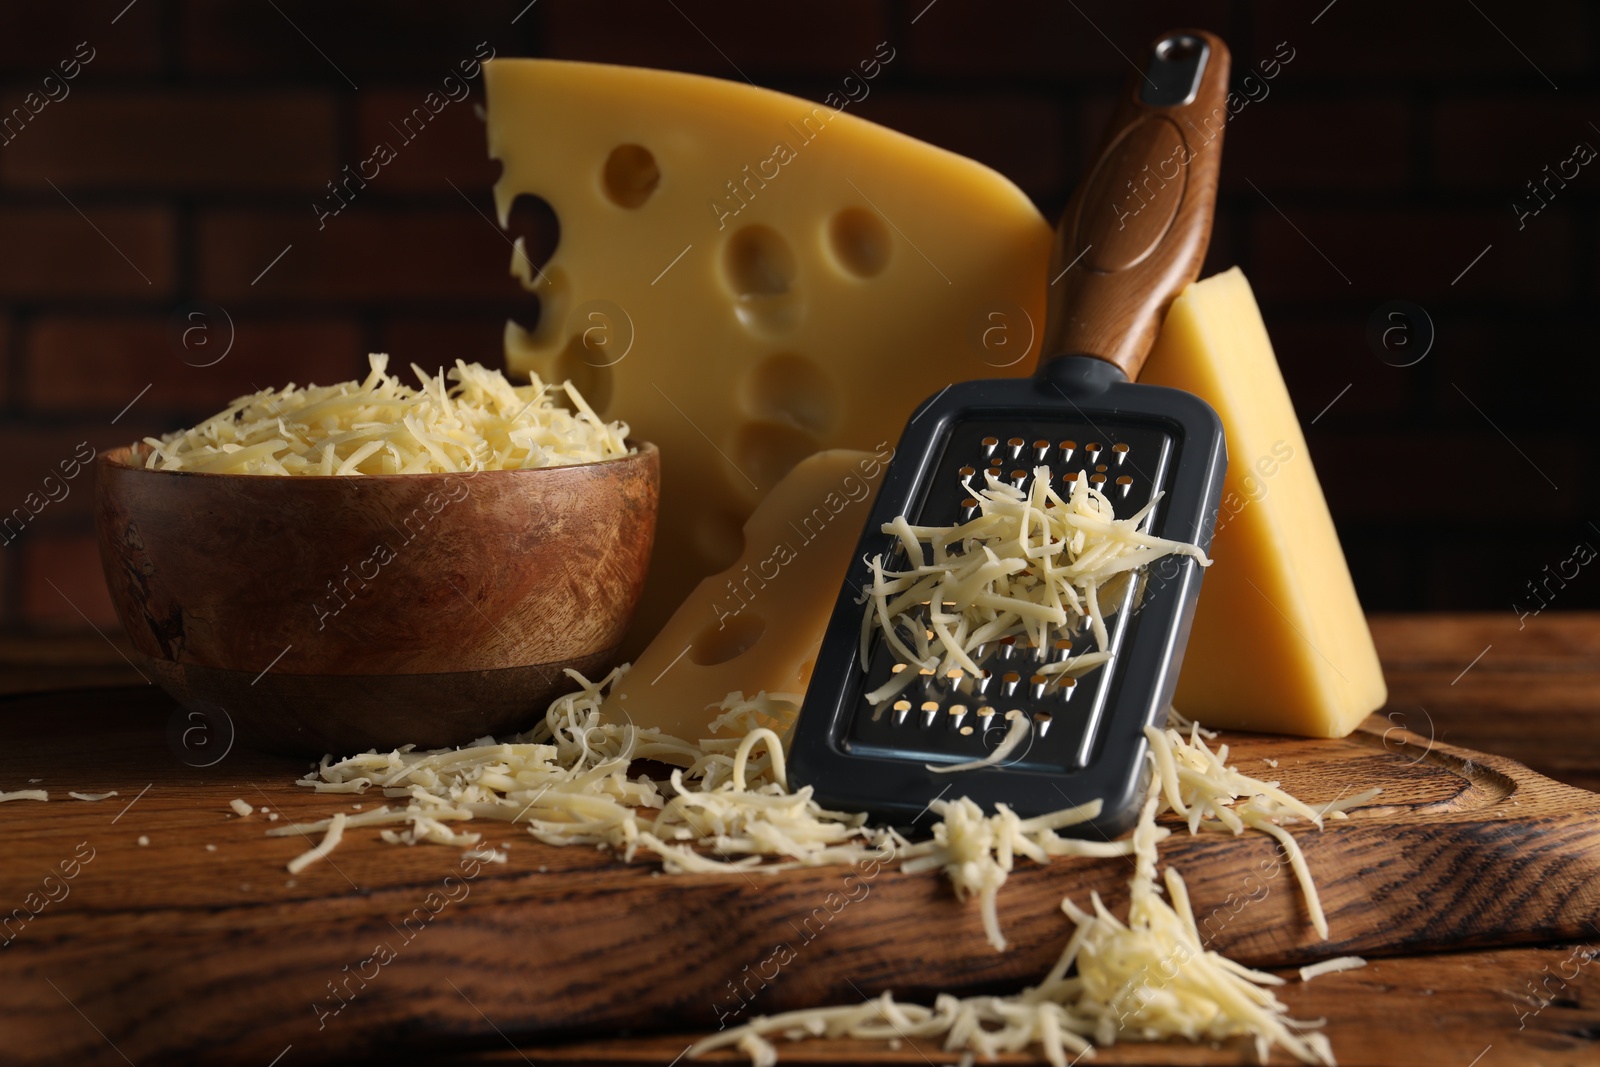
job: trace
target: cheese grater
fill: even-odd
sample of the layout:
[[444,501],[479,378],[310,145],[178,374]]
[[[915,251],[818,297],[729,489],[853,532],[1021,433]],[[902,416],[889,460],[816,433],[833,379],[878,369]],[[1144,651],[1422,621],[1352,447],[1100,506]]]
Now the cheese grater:
[[[1184,30],[1157,39],[1117,106],[1097,158],[1062,216],[1054,249],[1042,357],[1032,379],[969,382],[949,387],[916,410],[899,443],[825,632],[791,746],[790,779],[830,809],[867,811],[892,824],[914,824],[934,799],[967,796],[988,808],[1001,801],[1025,817],[1102,799],[1101,815],[1071,832],[1112,837],[1132,826],[1146,782],[1144,726],[1162,723],[1174,689],[1203,572],[1194,559],[1167,557],[1132,580],[1106,619],[1111,661],[1064,685],[1038,673],[1038,664],[1093,647],[1087,628],[1058,632],[1040,649],[1018,636],[979,650],[980,677],[943,678],[926,671],[891,704],[871,705],[864,695],[886,682],[898,662],[879,632],[861,658],[862,590],[871,579],[866,560],[902,551],[882,526],[903,514],[913,525],[952,526],[972,518],[975,502],[963,482],[989,471],[1024,490],[1040,465],[1059,487],[1081,478],[1109,495],[1118,518],[1127,518],[1161,493],[1145,529],[1160,536],[1209,548],[1226,461],[1221,421],[1205,401],[1179,390],[1133,384],[1173,298],[1197,276],[1208,243],[1218,175],[1229,59],[1223,42],[1208,33]],[[983,759],[1019,714],[1033,720],[1026,741],[995,765],[943,774],[929,770]]]

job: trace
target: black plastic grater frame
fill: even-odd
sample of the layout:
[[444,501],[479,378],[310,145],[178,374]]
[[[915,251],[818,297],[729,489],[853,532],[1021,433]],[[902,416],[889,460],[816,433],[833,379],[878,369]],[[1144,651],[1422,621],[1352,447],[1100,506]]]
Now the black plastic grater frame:
[[[791,744],[790,783],[814,786],[816,799],[830,809],[867,811],[893,824],[914,824],[938,797],[967,796],[988,808],[1001,801],[1025,817],[1102,799],[1100,816],[1067,832],[1114,837],[1132,825],[1146,784],[1144,726],[1161,723],[1174,690],[1203,571],[1193,559],[1168,557],[1139,577],[1107,620],[1114,660],[1064,686],[1037,685],[1028,665],[1057,651],[1000,644],[984,651],[984,679],[923,677],[892,702],[873,708],[864,695],[887,679],[894,660],[877,636],[864,671],[860,656],[861,590],[869,578],[867,558],[893,558],[899,542],[880,528],[902,514],[918,525],[952,525],[971,516],[962,473],[996,469],[1010,483],[1025,487],[1037,465],[1049,466],[1051,479],[1089,478],[1110,496],[1120,518],[1143,506],[1157,487],[1164,492],[1146,527],[1153,534],[1209,548],[1227,462],[1220,419],[1203,400],[1182,391],[1132,384],[1172,298],[1197,275],[1207,242],[1215,195],[1228,56],[1217,38],[1197,31],[1166,34],[1152,46],[1144,72],[1129,84],[1097,162],[1063,215],[1053,264],[1050,315],[1042,352],[1063,354],[1043,360],[1032,379],[958,383],[923,404],[908,422],[836,602]],[[946,774],[926,767],[982,759],[1006,732],[1011,710],[1034,720],[1024,745],[997,765]],[[1181,151],[1180,178],[1152,187],[1148,166]],[[1136,177],[1153,193],[1129,224],[1122,188]]]

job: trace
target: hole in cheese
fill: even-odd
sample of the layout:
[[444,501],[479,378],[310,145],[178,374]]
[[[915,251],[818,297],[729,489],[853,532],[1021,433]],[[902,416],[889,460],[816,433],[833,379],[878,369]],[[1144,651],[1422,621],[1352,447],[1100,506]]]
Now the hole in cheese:
[[713,666],[733,659],[753,647],[765,631],[765,620],[747,609],[736,615],[709,623],[694,640],[689,652],[689,659],[699,666]]
[[861,278],[871,278],[880,273],[888,263],[892,248],[887,227],[876,213],[857,207],[851,207],[836,213],[828,224],[828,243],[834,259],[844,271]]
[[[751,421],[740,424],[735,431],[730,452],[735,463],[761,490],[754,490],[737,471],[727,470],[731,484],[749,492],[765,491],[775,485],[801,461],[821,449],[821,444],[814,435],[787,424],[768,421]],[[831,519],[833,514],[822,508],[822,518]]]
[[547,200],[529,193],[521,193],[514,198],[509,210],[505,229],[510,238],[523,240],[526,254],[534,265],[541,267],[552,257],[560,241],[560,221],[553,208]]
[[570,380],[597,413],[603,415],[611,402],[613,381],[610,367],[603,362],[604,357],[596,354],[585,343],[585,334],[578,333],[572,335],[564,349],[552,362],[549,380],[555,383]]
[[697,552],[714,573],[728,568],[743,554],[745,541],[742,521],[739,516],[716,510],[707,510],[696,516],[693,522],[691,540]]
[[726,246],[724,261],[729,285],[732,291],[740,297],[784,294],[790,291],[795,273],[795,259],[787,241],[773,229],[762,225],[750,225],[736,231]]
[[530,271],[524,281],[525,288],[536,295],[539,303],[536,325],[532,330],[520,331],[517,339],[535,352],[542,349],[545,359],[549,359],[549,350],[560,343],[571,303],[570,282],[562,268],[552,268],[536,275]]
[[767,358],[748,374],[743,383],[741,402],[746,412],[760,419],[789,423],[797,428],[821,435],[833,428],[839,414],[838,394],[832,379],[817,362],[800,355],[779,354]]
[[654,156],[648,149],[636,144],[623,144],[614,149],[608,156],[602,171],[602,186],[609,199],[620,207],[634,209],[643,205],[658,187],[661,176],[659,167]]

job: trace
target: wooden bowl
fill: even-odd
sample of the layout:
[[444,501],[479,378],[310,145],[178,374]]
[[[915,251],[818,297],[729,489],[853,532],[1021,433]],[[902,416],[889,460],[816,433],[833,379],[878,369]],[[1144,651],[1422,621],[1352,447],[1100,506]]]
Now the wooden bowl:
[[222,708],[243,744],[310,755],[343,754],[410,743],[432,748],[529,727],[556,696],[573,688],[564,667],[595,677],[609,670],[645,580],[657,516],[659,453],[645,442],[629,457],[579,465],[459,474],[336,477],[215,474],[153,470],[129,464],[132,447],[104,453],[97,462],[96,519],[102,562],[114,604],[145,673],[187,707],[213,716]]

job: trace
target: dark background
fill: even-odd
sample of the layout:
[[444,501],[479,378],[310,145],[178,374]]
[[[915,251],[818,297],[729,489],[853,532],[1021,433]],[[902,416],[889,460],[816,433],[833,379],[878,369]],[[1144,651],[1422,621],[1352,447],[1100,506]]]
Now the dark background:
[[[45,106],[0,152],[0,513],[17,506],[84,440],[101,449],[189,423],[254,387],[355,376],[370,349],[430,366],[459,357],[498,365],[503,318],[519,304],[504,239],[485,219],[494,172],[472,107],[453,103],[321,234],[310,204],[483,40],[499,53],[601,60],[737,77],[819,100],[884,39],[899,53],[853,112],[979,159],[1013,178],[1053,219],[1085,161],[1130,57],[1161,30],[1191,24],[1219,31],[1233,50],[1236,82],[1287,42],[1295,57],[1228,129],[1219,217],[1206,273],[1238,263],[1254,284],[1367,609],[1511,609],[1524,586],[1570,557],[1579,540],[1600,547],[1596,490],[1596,247],[1600,160],[1586,167],[1520,228],[1513,204],[1582,142],[1600,149],[1599,12],[1576,2],[1330,3],[983,3],[960,0],[762,4],[682,0],[431,3],[113,0],[105,3],[9,3],[0,9],[0,101],[6,114],[85,41],[95,52],[63,100]],[[0,551],[0,625],[25,628],[115,626],[93,546],[88,475]],[[1426,308],[1438,335],[1426,358],[1404,369],[1384,362],[1365,336],[1375,310],[1395,299]],[[214,367],[174,337],[174,312],[197,298],[224,308],[234,324],[234,348]],[[1586,569],[1551,599],[1553,610],[1600,605],[1600,581]]]

